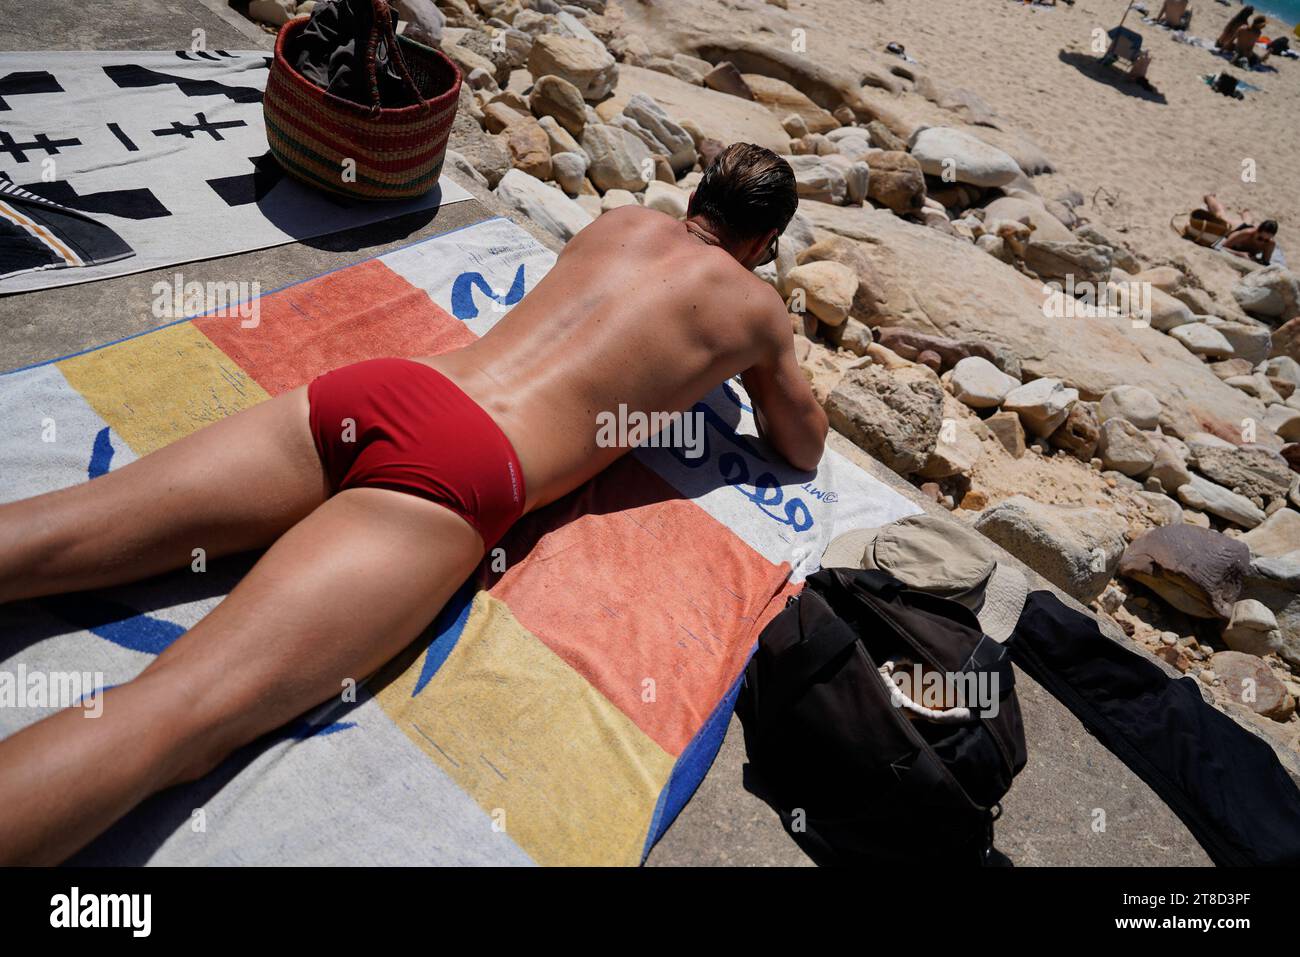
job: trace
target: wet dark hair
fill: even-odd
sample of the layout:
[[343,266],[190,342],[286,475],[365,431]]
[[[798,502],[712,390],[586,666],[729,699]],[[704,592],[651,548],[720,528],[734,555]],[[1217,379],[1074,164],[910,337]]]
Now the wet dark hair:
[[731,240],[742,241],[759,237],[774,229],[779,234],[784,231],[797,209],[798,202],[794,172],[788,162],[772,151],[753,144],[735,143],[723,149],[704,173],[695,190],[689,214],[701,216]]
[[1278,223],[1274,220],[1264,220],[1259,227],[1259,231],[1271,234],[1276,235],[1278,231]]

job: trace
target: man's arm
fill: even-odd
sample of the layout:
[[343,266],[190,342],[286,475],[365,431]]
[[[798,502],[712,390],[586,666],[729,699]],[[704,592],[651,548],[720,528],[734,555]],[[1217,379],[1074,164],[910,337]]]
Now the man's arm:
[[754,411],[760,435],[795,468],[805,471],[815,471],[823,453],[828,427],[827,415],[815,400],[810,386],[795,358],[792,334],[783,308],[779,324],[775,325],[770,355],[742,373],[742,381],[754,404]]

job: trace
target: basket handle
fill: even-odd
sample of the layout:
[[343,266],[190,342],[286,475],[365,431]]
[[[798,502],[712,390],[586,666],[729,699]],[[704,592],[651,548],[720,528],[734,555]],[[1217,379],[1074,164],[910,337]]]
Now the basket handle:
[[381,41],[385,43],[391,62],[395,63],[399,73],[419,104],[428,112],[432,107],[426,102],[421,90],[412,77],[401,53],[389,6],[387,0],[371,0],[374,22],[368,41],[366,56],[366,67],[371,102],[370,109],[372,114],[377,114],[382,108],[378,86],[377,65],[378,46]]

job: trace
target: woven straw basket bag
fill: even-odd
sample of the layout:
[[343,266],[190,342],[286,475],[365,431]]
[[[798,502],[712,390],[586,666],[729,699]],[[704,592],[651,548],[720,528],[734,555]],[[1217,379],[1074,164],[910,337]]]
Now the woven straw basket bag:
[[[289,174],[312,186],[358,200],[401,200],[420,196],[435,186],[443,165],[462,80],[460,70],[443,53],[393,33],[387,0],[373,0],[376,28],[370,35],[366,64],[372,105],[366,106],[330,94],[295,70],[287,54],[294,37],[309,21],[301,17],[284,24],[278,35],[263,102],[267,139],[271,152]],[[380,44],[386,44],[402,78],[418,98],[415,103],[397,109],[380,106],[375,57]]]

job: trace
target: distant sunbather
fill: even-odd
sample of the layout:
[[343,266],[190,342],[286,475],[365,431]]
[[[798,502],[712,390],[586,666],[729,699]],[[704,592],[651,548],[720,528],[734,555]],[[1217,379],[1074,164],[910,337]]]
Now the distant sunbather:
[[1232,216],[1214,194],[1204,196],[1205,208],[1232,228],[1228,235],[1215,244],[1214,248],[1223,250],[1233,255],[1266,265],[1270,263],[1274,255],[1278,224],[1275,220],[1265,220],[1257,226],[1251,225],[1242,218]]
[[459,350],[425,358],[381,358],[342,367],[87,483],[0,507],[0,603],[118,585],[190,565],[197,547],[209,556],[268,549],[232,592],[133,680],[107,691],[95,721],[67,708],[0,741],[0,863],[62,861],[156,791],[205,776],[235,750],[363,680],[416,639],[517,518],[574,490],[628,451],[600,438],[610,415],[645,417],[686,411],[722,382],[739,373],[754,404],[759,432],[795,469],[814,470],[823,453],[828,421],[797,364],[786,303],[750,270],[771,261],[798,202],[791,166],[766,148],[736,143],[721,152],[693,192],[685,222],[637,205],[608,212],[575,236],[537,286],[483,337]]
[[1267,58],[1267,51],[1262,56],[1256,52],[1256,46],[1263,34],[1267,21],[1265,16],[1257,16],[1247,25],[1238,28],[1229,43],[1229,50],[1235,63],[1243,62],[1252,67],[1257,66]]
[[1255,10],[1253,6],[1247,5],[1240,10],[1230,19],[1217,39],[1215,46],[1222,50],[1227,51],[1235,34],[1249,19],[1254,14]]
[[1190,10],[1190,0],[1165,0],[1154,21],[1159,24],[1165,24],[1175,29],[1184,30],[1189,27],[1192,14]]

